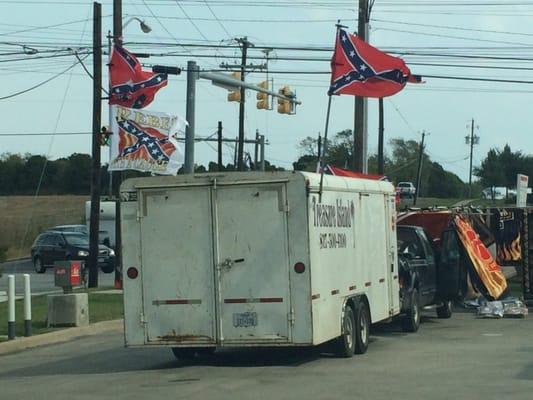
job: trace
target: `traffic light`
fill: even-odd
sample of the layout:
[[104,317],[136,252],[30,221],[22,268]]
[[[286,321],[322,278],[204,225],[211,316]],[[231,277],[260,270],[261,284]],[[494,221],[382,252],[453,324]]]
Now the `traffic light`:
[[110,136],[112,133],[108,126],[104,126],[101,128],[100,137],[100,145],[102,146],[106,146],[110,144]]
[[[257,92],[256,99],[257,97],[257,109],[264,109],[268,110],[270,109],[269,100],[269,96],[267,93],[261,92]],[[262,81],[257,85],[261,88],[267,90],[269,89],[268,81]]]
[[[240,102],[241,100],[241,96],[240,87],[236,87],[228,93],[227,99],[231,102]],[[241,78],[241,73],[239,72],[233,72],[232,75],[234,78],[240,80]]]
[[[277,109],[278,113],[287,114],[294,114],[294,103],[286,99],[280,98],[278,98],[277,103],[278,101],[278,105]],[[278,92],[279,94],[285,96],[283,97],[291,98],[295,97],[294,93],[290,90],[289,86],[283,86]]]

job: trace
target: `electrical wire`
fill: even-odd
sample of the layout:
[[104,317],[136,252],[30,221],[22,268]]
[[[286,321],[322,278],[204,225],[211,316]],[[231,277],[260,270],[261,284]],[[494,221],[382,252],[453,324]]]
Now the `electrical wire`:
[[[221,21],[217,16],[207,1],[205,1],[205,3],[210,12],[221,27],[224,31],[230,40],[234,39],[233,38],[233,37],[228,31],[224,25]],[[192,23],[192,20],[189,16],[189,19]]]
[[[31,87],[15,93],[6,96],[0,97],[0,100],[4,100],[7,99],[26,93],[30,91],[38,88],[55,79],[69,71],[77,65],[80,61],[76,61],[75,63],[70,66],[66,69],[55,75]],[[88,56],[84,57],[87,58]]]

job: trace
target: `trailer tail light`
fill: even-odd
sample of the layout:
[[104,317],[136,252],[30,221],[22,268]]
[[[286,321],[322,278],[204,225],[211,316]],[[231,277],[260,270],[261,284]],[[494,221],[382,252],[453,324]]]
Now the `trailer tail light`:
[[301,262],[297,262],[294,266],[294,269],[296,273],[300,274],[304,272],[305,272],[305,264]]
[[137,268],[133,267],[131,267],[127,269],[127,274],[128,278],[132,279],[136,279],[138,276],[138,272]]
[[404,278],[400,276],[399,279],[399,287],[402,288],[404,287]]

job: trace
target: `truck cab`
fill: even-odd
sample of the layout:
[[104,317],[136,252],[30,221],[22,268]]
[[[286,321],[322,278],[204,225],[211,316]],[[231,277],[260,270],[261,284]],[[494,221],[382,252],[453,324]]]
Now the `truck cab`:
[[445,281],[439,276],[446,275],[442,269],[440,251],[433,245],[433,241],[423,228],[416,226],[397,226],[397,237],[400,289],[400,296],[401,310],[404,315],[402,322],[404,330],[413,332],[418,330],[420,323],[420,310],[427,306],[436,306],[437,316],[441,318],[450,318],[452,314],[452,300],[455,294],[456,290],[450,287],[451,281]]

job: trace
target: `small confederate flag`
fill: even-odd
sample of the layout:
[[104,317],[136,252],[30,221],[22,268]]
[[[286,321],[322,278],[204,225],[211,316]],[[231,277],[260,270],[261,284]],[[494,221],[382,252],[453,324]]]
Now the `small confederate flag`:
[[123,47],[117,44],[113,48],[109,68],[110,84],[111,90],[109,98],[109,103],[119,105],[130,108],[144,108],[152,102],[157,91],[161,88],[167,85],[167,74],[155,73],[147,71],[143,71],[137,58]]
[[421,82],[421,77],[412,74],[402,59],[388,55],[373,47],[364,41],[340,28],[337,35],[334,53],[331,62],[332,71],[330,88],[328,94],[330,95],[349,94],[364,97],[382,98],[393,95],[402,90],[407,82],[417,83]]

